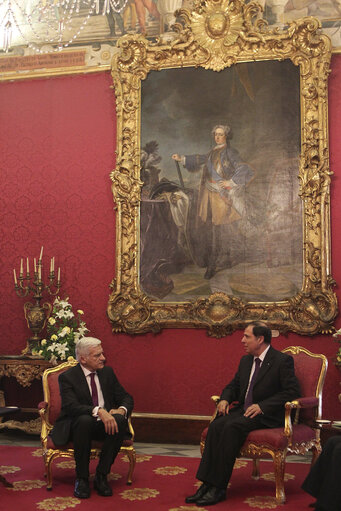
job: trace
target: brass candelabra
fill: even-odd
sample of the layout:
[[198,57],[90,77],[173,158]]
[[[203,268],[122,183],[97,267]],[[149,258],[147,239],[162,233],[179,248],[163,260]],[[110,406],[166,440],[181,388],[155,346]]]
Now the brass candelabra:
[[40,303],[43,297],[43,293],[46,292],[52,296],[56,296],[59,292],[61,286],[60,275],[60,266],[58,269],[57,281],[55,273],[55,259],[53,256],[50,261],[50,270],[47,278],[49,283],[44,283],[43,278],[43,265],[42,261],[43,251],[43,247],[41,247],[40,255],[38,261],[34,257],[33,261],[34,265],[33,277],[30,273],[29,257],[26,258],[26,275],[24,275],[24,261],[22,257],[20,264],[19,278],[13,268],[15,293],[20,297],[25,297],[32,293],[34,302],[26,302],[24,305],[24,313],[27,323],[33,334],[28,340],[26,347],[21,354],[32,355],[32,349],[39,347],[40,338],[39,334],[45,327],[52,310],[52,306],[49,302],[45,302],[41,307]]

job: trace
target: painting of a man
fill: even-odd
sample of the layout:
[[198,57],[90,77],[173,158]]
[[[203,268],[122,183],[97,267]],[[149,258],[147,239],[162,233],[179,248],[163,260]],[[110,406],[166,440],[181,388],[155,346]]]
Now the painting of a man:
[[141,179],[144,183],[141,193],[140,220],[140,284],[146,294],[166,302],[192,300],[218,292],[252,301],[276,301],[295,295],[302,284],[302,214],[298,175],[300,144],[300,72],[294,64],[287,61],[242,63],[217,73],[209,70],[188,68],[152,71],[142,83],[141,96]]
[[244,188],[252,178],[254,173],[249,165],[243,162],[237,150],[230,146],[231,128],[226,125],[215,125],[212,131],[215,144],[208,154],[181,155],[173,153],[172,158],[181,163],[190,172],[202,171],[198,200],[197,213],[205,228],[206,241],[205,246],[205,253],[202,258],[206,270],[204,278],[211,279],[218,270],[231,267],[233,263],[233,256],[229,242],[236,233],[235,226],[245,213]]

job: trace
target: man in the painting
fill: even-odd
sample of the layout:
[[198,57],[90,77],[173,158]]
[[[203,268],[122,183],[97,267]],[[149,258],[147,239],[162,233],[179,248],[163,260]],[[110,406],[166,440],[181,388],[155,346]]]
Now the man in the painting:
[[241,253],[243,244],[240,240],[240,232],[238,228],[238,222],[246,213],[245,188],[253,176],[253,172],[249,165],[243,162],[238,152],[230,146],[231,130],[228,125],[216,125],[211,132],[214,137],[215,146],[208,154],[200,155],[185,155],[173,154],[172,158],[181,163],[189,172],[195,172],[202,169],[202,174],[199,192],[197,214],[203,225],[200,231],[205,233],[205,252],[201,258],[202,262],[198,264],[207,268],[204,277],[210,280],[218,270],[229,268],[238,262],[242,262],[243,258]]
[[123,5],[124,0],[120,0],[117,5],[118,9],[116,12],[112,8],[109,12],[104,4],[104,0],[100,0],[98,8],[98,12],[105,14],[110,30],[110,36],[116,36],[116,25],[118,26],[120,31],[120,35],[125,34],[124,24],[123,23],[123,19],[121,15],[121,12]]
[[[284,425],[284,406],[286,402],[298,398],[300,394],[299,384],[295,374],[293,357],[271,347],[271,330],[264,323],[258,322],[248,323],[244,333],[242,343],[247,354],[241,358],[237,372],[231,382],[223,389],[217,407],[217,416],[209,425],[204,451],[197,473],[197,477],[202,483],[196,493],[186,498],[186,503],[192,503],[204,507],[218,503],[226,498],[226,489],[231,476],[236,458],[249,432],[259,429],[270,428],[276,428]],[[238,402],[230,410],[229,405],[233,402]]]
[[160,21],[160,14],[156,5],[153,0],[134,0],[139,24],[140,28],[139,27],[139,32],[146,35],[146,15],[145,10],[147,9],[151,16],[156,20]]

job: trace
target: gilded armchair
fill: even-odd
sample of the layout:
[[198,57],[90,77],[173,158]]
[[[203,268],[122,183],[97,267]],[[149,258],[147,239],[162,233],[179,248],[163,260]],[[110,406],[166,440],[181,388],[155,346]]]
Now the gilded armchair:
[[[315,421],[321,418],[322,408],[322,391],[328,362],[325,356],[321,354],[314,354],[302,347],[291,346],[282,351],[293,355],[296,375],[300,384],[302,397],[285,404],[285,423],[284,428],[262,429],[252,431],[248,436],[240,452],[240,457],[245,457],[253,459],[253,468],[252,477],[259,479],[259,459],[272,457],[274,464],[276,491],[276,501],[280,504],[285,503],[284,478],[286,457],[288,453],[305,455],[308,451],[312,451],[312,465],[321,451],[319,424]],[[206,428],[201,435],[200,449],[203,453],[208,428]],[[212,396],[212,400],[217,404],[220,396]],[[216,416],[216,410],[212,417],[211,422]]]
[[[61,364],[57,366],[44,371],[42,379],[44,399],[38,406],[42,422],[41,433],[41,440],[43,452],[43,456],[47,479],[47,490],[52,490],[52,463],[55,458],[60,457],[74,458],[73,444],[70,442],[66,445],[61,447],[54,444],[49,434],[51,431],[56,420],[59,415],[61,407],[61,399],[59,389],[58,378],[61,373],[71,367],[77,364],[77,360],[72,360]],[[132,484],[132,477],[136,461],[136,453],[133,445],[134,433],[130,419],[128,421],[129,430],[131,434],[131,438],[125,439],[121,447],[120,452],[126,454],[129,460],[129,469],[127,479],[127,484]],[[93,459],[98,458],[102,447],[102,442],[98,441],[93,441],[90,457]]]

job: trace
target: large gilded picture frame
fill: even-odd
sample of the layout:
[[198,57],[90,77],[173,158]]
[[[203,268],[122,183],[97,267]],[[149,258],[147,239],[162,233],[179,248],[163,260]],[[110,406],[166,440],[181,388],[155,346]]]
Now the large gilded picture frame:
[[318,19],[309,18],[293,21],[286,30],[270,29],[262,18],[261,7],[255,2],[208,0],[198,3],[192,11],[178,10],[177,36],[169,44],[148,42],[143,36],[125,36],[118,41],[119,52],[113,61],[112,70],[117,106],[117,165],[111,174],[113,195],[116,206],[116,271],[107,310],[114,332],[134,333],[158,332],[164,328],[206,328],[209,335],[220,337],[242,328],[250,320],[263,320],[273,329],[307,335],[330,332],[338,310],[330,259],[330,181],[328,131],[328,79],[331,50],[330,40],[321,33]]

